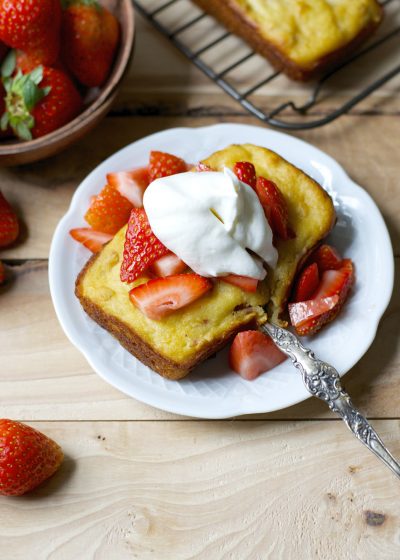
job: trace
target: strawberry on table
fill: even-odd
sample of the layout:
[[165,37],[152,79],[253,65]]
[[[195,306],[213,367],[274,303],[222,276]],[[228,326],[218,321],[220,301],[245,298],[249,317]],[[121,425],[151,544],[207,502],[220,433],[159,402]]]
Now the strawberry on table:
[[3,262],[1,260],[0,263],[0,285],[4,283],[6,278],[6,273]]
[[143,194],[150,182],[148,168],[146,167],[140,167],[142,168],[137,168],[130,171],[121,171],[107,174],[107,179],[108,183],[130,202],[132,206],[139,207],[143,207]]
[[94,253],[98,252],[102,249],[104,244],[110,241],[113,237],[113,235],[97,231],[90,228],[76,228],[69,231],[71,237],[82,244],[87,248]]
[[251,278],[246,276],[231,274],[226,276],[220,277],[218,279],[225,282],[238,287],[245,291],[253,293],[257,291],[258,281],[257,279]]
[[336,270],[328,270],[323,273],[319,287],[311,300],[289,304],[289,313],[292,325],[295,326],[296,330],[299,335],[309,335],[314,334],[324,325],[330,322],[337,316],[348,296],[351,288],[354,282],[354,268],[351,259],[344,259],[340,268]]
[[171,252],[156,260],[151,267],[152,271],[159,277],[164,277],[179,274],[183,272],[188,268],[186,264],[176,255]]
[[136,279],[154,263],[158,259],[168,253],[168,249],[157,238],[152,231],[144,208],[134,208],[131,212],[126,233],[123,257],[120,274],[121,281],[131,283]]
[[95,0],[63,0],[61,47],[62,51],[62,57],[69,70],[81,84],[90,87],[97,87],[102,85],[109,74],[119,41],[120,35],[119,22],[111,12]]
[[19,223],[16,215],[14,211],[11,206],[0,191],[0,247],[5,247],[13,243],[17,239],[19,232]]
[[292,299],[293,302],[305,301],[310,299],[316,291],[319,285],[319,273],[318,266],[315,262],[304,268],[300,274],[296,282]]
[[158,151],[151,151],[149,163],[149,177],[151,182],[158,178],[164,177],[187,171],[187,166],[183,159],[170,154]]
[[229,364],[231,368],[243,378],[250,381],[256,379],[260,374],[273,368],[286,359],[286,355],[279,350],[270,337],[258,331],[250,330],[238,333],[235,337],[229,351]]
[[213,285],[211,281],[195,273],[190,273],[186,274],[180,274],[151,280],[132,289],[129,294],[131,301],[149,318],[155,320],[159,320],[179,309],[186,306],[199,298],[210,290]]
[[0,495],[19,496],[35,488],[55,473],[62,463],[63,455],[61,447],[54,441],[42,433],[22,423],[6,419],[0,419]]
[[10,47],[22,50],[34,56],[42,64],[51,65],[56,61],[59,52],[60,40],[61,7],[60,0],[0,0],[0,40]]
[[233,170],[235,174],[239,180],[245,183],[255,190],[257,181],[256,172],[255,168],[253,164],[249,162],[237,162],[234,166]]
[[274,234],[281,239],[286,240],[294,238],[295,234],[289,224],[288,211],[286,202],[282,194],[275,183],[261,176],[257,178],[256,187],[256,191],[264,210],[267,219]]
[[114,235],[120,228],[128,222],[132,208],[132,204],[114,188],[107,184],[102,190],[94,199],[85,215],[85,219],[92,228],[98,231]]
[[82,105],[82,98],[69,77],[60,70],[54,68],[39,66],[24,75],[20,70],[13,76],[15,65],[15,52],[13,52],[3,65],[3,82],[6,92],[5,104],[6,110],[1,119],[1,129],[5,130],[10,126],[18,137],[24,140],[41,137],[59,128],[69,122],[80,112]]

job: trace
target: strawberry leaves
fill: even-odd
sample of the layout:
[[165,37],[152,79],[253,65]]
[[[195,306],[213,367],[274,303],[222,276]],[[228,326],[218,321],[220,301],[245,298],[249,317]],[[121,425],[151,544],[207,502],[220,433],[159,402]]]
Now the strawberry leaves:
[[0,127],[3,131],[10,127],[19,138],[23,140],[31,140],[32,136],[31,131],[35,124],[35,120],[31,113],[32,109],[50,92],[51,87],[40,88],[39,85],[43,78],[43,67],[39,66],[27,74],[23,74],[20,70],[14,75],[16,63],[16,58],[15,51],[11,51],[4,61],[1,68],[2,81],[6,92],[5,101],[5,106],[6,110],[2,116],[0,122]]

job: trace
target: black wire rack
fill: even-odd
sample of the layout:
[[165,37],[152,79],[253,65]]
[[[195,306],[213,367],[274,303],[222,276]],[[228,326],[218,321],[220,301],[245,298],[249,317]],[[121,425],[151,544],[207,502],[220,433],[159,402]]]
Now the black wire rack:
[[[182,21],[182,3],[189,0],[133,0],[136,9],[143,16],[159,31],[164,35],[191,61],[203,72],[250,113],[262,121],[278,128],[295,130],[315,128],[327,124],[347,112],[384,84],[400,73],[399,57],[395,53],[394,62],[380,77],[375,77],[357,90],[353,90],[347,98],[322,116],[310,115],[310,110],[316,106],[321,99],[323,89],[328,83],[334,86],[335,78],[341,71],[350,69],[350,73],[357,61],[369,56],[375,56],[380,48],[386,48],[389,43],[391,52],[400,53],[399,44],[392,45],[400,36],[400,0],[382,0],[381,4],[385,7],[385,13],[390,7],[390,13],[386,15],[385,24],[378,34],[344,63],[318,80],[307,86],[307,101],[299,105],[289,99],[268,111],[262,108],[252,97],[279,77],[281,73],[272,69],[267,61],[262,61],[268,74],[243,92],[235,83],[232,77],[234,72],[245,67],[257,54],[240,40],[242,46],[247,52],[240,55],[238,59],[222,68],[217,69],[204,58],[217,46],[228,40],[232,35],[196,6],[192,5],[187,11],[189,17]],[[201,32],[202,37],[211,38],[199,48],[193,48],[190,40],[196,33],[196,28],[207,20],[213,31],[204,28]],[[174,10],[180,17],[167,17]]]

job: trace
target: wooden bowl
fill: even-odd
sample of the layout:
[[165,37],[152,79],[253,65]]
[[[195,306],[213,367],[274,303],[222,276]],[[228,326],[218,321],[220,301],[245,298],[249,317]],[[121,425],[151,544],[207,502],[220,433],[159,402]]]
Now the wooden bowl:
[[100,3],[112,11],[119,20],[121,29],[121,37],[119,49],[115,58],[111,72],[106,82],[101,88],[95,99],[74,119],[62,127],[43,137],[29,141],[12,140],[0,142],[0,166],[16,165],[34,162],[58,153],[79,139],[92,129],[105,115],[110,108],[118,91],[121,82],[128,67],[133,48],[135,27],[134,20],[134,11],[131,0],[100,0]]

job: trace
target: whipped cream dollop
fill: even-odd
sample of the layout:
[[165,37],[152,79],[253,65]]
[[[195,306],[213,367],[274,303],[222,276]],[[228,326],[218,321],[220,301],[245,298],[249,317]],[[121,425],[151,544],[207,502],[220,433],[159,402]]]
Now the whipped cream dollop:
[[261,280],[265,278],[266,271],[263,265],[263,260],[272,267],[276,266],[278,255],[272,243],[272,233],[257,195],[251,187],[237,179],[233,172],[226,167],[223,172],[188,172],[157,179],[151,183],[145,191],[143,203],[152,229],[155,234],[167,248],[178,256],[194,271],[203,276],[210,277],[224,276],[230,274],[242,275]]

